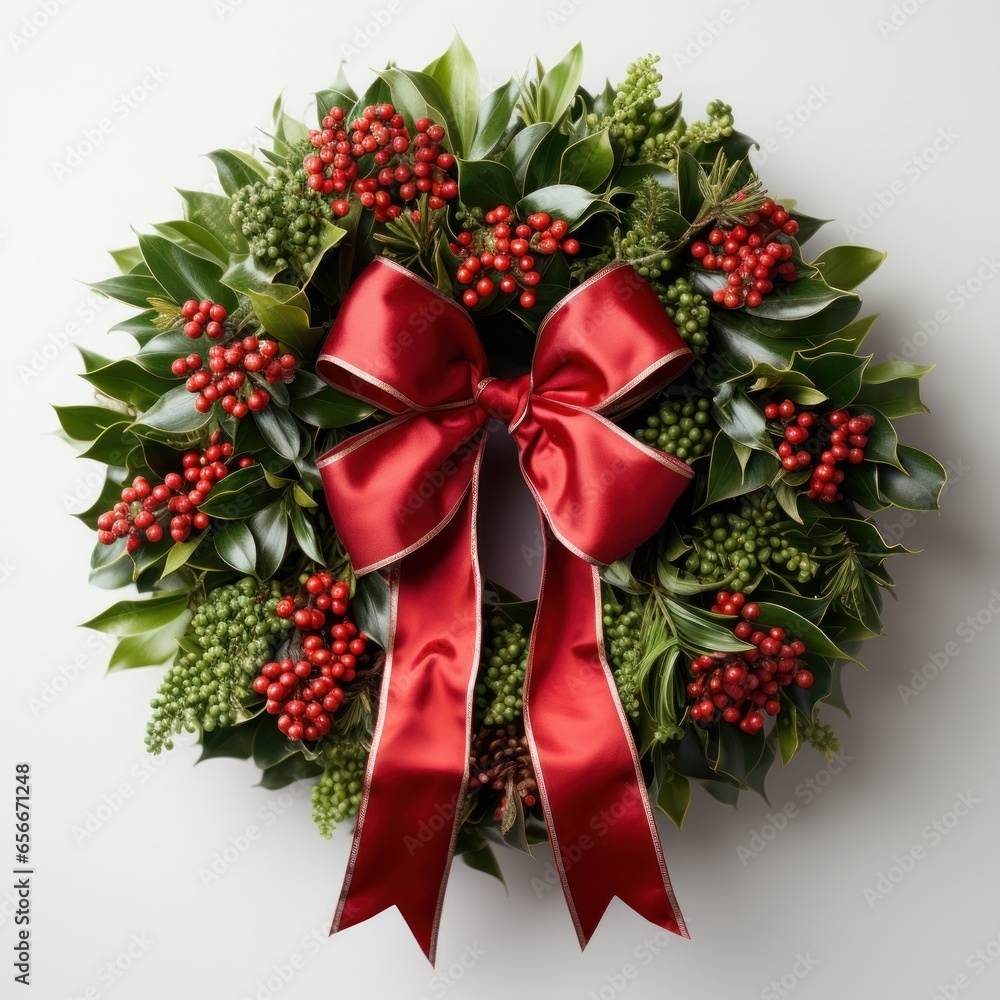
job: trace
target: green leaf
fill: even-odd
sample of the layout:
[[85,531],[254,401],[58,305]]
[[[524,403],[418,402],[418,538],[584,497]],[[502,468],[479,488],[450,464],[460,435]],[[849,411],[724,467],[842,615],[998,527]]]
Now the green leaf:
[[298,754],[297,745],[289,740],[278,730],[276,725],[260,725],[255,728],[252,746],[252,754],[255,764],[263,770],[276,766],[294,755]]
[[311,519],[304,512],[301,506],[286,494],[286,508],[296,542],[308,558],[319,564],[326,564],[322,546]]
[[180,616],[158,629],[139,634],[126,636],[120,639],[109,661],[108,674],[125,669],[160,666],[172,660],[178,650],[177,639],[185,633],[192,615],[191,610],[185,610]]
[[315,761],[306,759],[301,753],[297,753],[276,764],[263,770],[258,787],[273,790],[282,788],[297,781],[318,776],[323,773],[323,767]]
[[757,767],[766,751],[767,741],[763,731],[751,737],[730,725],[719,725],[710,732],[708,758],[717,772],[729,776],[743,788],[750,788],[748,779]]
[[745,392],[730,382],[720,386],[713,400],[713,415],[720,429],[731,439],[751,449],[773,451],[773,445],[762,408],[749,399]]
[[379,72],[379,76],[389,84],[391,95],[396,108],[406,117],[411,117],[411,123],[426,115],[446,127],[445,147],[461,156],[461,136],[449,98],[438,82],[429,74],[392,67]]
[[121,412],[93,405],[79,405],[77,406],[53,406],[63,431],[72,439],[83,442],[95,440],[106,428],[122,421],[125,416]]
[[110,397],[133,405],[142,410],[149,408],[164,394],[176,386],[176,380],[161,378],[147,371],[133,361],[122,359],[86,372],[82,377],[89,382],[100,392]]
[[576,185],[589,190],[594,190],[607,179],[614,166],[614,155],[607,129],[603,129],[569,145],[561,156],[558,180],[560,184]]
[[106,296],[143,309],[149,309],[149,298],[165,297],[165,291],[154,278],[141,275],[126,274],[114,277],[98,282],[88,284],[91,288]]
[[876,408],[888,418],[895,419],[914,414],[930,412],[920,398],[919,383],[917,379],[899,379],[891,382],[864,384],[856,398],[857,403]]
[[134,246],[123,249],[109,252],[118,268],[122,274],[126,274],[142,262],[142,258],[138,246]]
[[306,423],[323,428],[341,427],[360,421],[375,412],[375,407],[336,390],[308,371],[299,371],[292,385],[292,397],[290,408],[294,414]]
[[582,45],[578,43],[556,65],[542,76],[538,90],[538,102],[540,121],[556,123],[572,105],[582,78],[584,59]]
[[227,475],[221,482],[214,485],[208,497],[198,507],[211,517],[226,520],[242,520],[266,507],[280,497],[279,492],[271,488],[266,481],[264,470],[260,463],[256,463],[246,468],[240,469]]
[[802,275],[790,284],[779,283],[772,294],[765,296],[761,304],[751,310],[753,317],[783,322],[810,319],[838,300],[847,299],[860,305],[860,298],[857,294],[830,287],[818,273]]
[[354,595],[351,600],[351,608],[358,628],[366,633],[385,649],[388,641],[390,596],[388,583],[380,573],[374,572],[358,578]]
[[764,602],[758,602],[760,613],[758,621],[770,628],[779,627],[785,629],[790,639],[799,639],[805,643],[809,654],[838,659],[847,659],[860,664],[860,662],[837,647],[819,627],[801,615],[781,605]]
[[886,253],[861,246],[851,245],[843,245],[828,248],[813,262],[813,266],[818,268],[827,284],[833,288],[848,291],[853,289],[874,273],[887,257]]
[[188,299],[207,299],[222,305],[230,311],[236,308],[237,300],[230,290],[221,283],[222,270],[221,266],[189,252],[161,236],[140,234],[138,238],[143,257],[153,276],[178,306]]
[[100,433],[96,439],[79,457],[98,461],[111,466],[124,466],[128,455],[135,443],[134,439],[128,432],[131,425],[127,420],[111,425]]
[[556,184],[559,180],[560,161],[571,140],[569,135],[556,128],[552,128],[546,134],[533,151],[525,172],[522,186],[526,193],[536,189]]
[[753,451],[744,470],[732,441],[725,434],[718,434],[713,444],[706,494],[702,507],[750,492],[770,483],[780,472],[780,464],[776,458],[761,451]]
[[217,532],[214,539],[217,552],[232,568],[249,575],[258,576],[257,565],[257,553],[254,539],[246,523],[242,521],[229,521]]
[[231,196],[243,187],[268,178],[267,170],[253,157],[239,150],[225,149],[218,149],[206,155],[216,167],[220,183],[226,194]]
[[[196,764],[209,759],[227,757],[241,759],[246,759],[251,756],[253,739],[257,727],[251,721],[220,729],[210,730],[202,730],[200,736],[202,750]],[[270,724],[272,720],[267,719],[264,724]]]
[[[190,594],[185,589],[161,594],[145,599],[120,601],[81,626],[118,636],[136,635],[157,629],[175,620],[187,610]],[[113,550],[113,545],[104,547]]]
[[571,230],[597,212],[613,210],[611,205],[584,188],[573,185],[558,184],[541,188],[526,195],[516,206],[516,213],[519,219],[536,212],[548,212],[552,217],[565,220]]
[[668,613],[670,626],[685,650],[693,654],[707,654],[742,651],[751,648],[748,644],[736,638],[728,619],[703,610],[692,604],[682,603],[670,598],[663,598]]
[[690,804],[691,794],[690,782],[687,778],[668,767],[661,781],[656,798],[656,806],[662,811],[674,822],[678,829],[682,831],[685,818]]
[[425,70],[426,74],[435,80],[449,98],[457,131],[451,138],[452,149],[459,156],[465,156],[472,146],[476,132],[479,109],[480,81],[477,63],[457,31],[448,50]]
[[162,574],[165,578],[186,564],[205,536],[200,535],[199,537],[172,544],[167,553]]
[[290,413],[275,406],[269,406],[254,413],[254,420],[266,442],[275,453],[289,462],[297,458],[300,442],[299,431],[295,420]]
[[154,224],[154,228],[162,235],[199,256],[203,256],[221,265],[226,265],[231,251],[211,232],[199,224],[188,220],[176,220],[166,223]]
[[248,523],[255,544],[256,554],[256,575],[263,580],[272,578],[284,559],[287,548],[289,520],[285,505],[279,500],[251,516]]
[[897,453],[902,470],[889,465],[878,465],[877,470],[877,491],[886,502],[901,508],[918,511],[939,509],[941,494],[947,478],[946,472],[939,462],[931,456],[919,450],[900,444]]
[[892,422],[880,411],[873,407],[853,407],[852,413],[869,413],[876,421],[867,433],[868,442],[864,449],[866,461],[891,465],[905,473],[898,457],[898,437]]
[[796,358],[795,367],[809,378],[816,387],[827,397],[832,407],[839,408],[853,401],[860,390],[865,369],[872,356],[857,356],[853,354],[829,352],[808,359]]
[[776,722],[776,727],[778,747],[783,766],[787,766],[794,757],[799,748],[799,739],[797,723],[797,710],[793,705],[787,703],[782,706],[782,710],[778,715]]
[[515,133],[509,144],[504,151],[500,161],[512,171],[519,189],[523,190],[527,167],[537,147],[553,127],[549,122],[540,122],[528,126]]
[[489,210],[501,204],[512,206],[517,202],[519,195],[518,185],[510,169],[501,162],[489,160],[458,160],[458,182],[461,199],[464,204]]
[[211,420],[211,411],[202,413],[194,408],[194,395],[183,385],[172,388],[136,419],[136,425],[139,430],[146,428],[171,435],[177,435],[193,432],[206,425]]
[[246,253],[249,247],[242,234],[230,221],[232,205],[229,197],[201,192],[177,189],[184,202],[184,211],[185,219],[198,225],[216,237],[227,249],[230,254]]
[[503,139],[514,116],[519,94],[519,90],[516,79],[512,77],[507,84],[501,86],[491,93],[481,104],[478,113],[478,125],[476,135],[467,153],[468,159],[482,159],[494,153]]
[[484,842],[480,847],[461,852],[459,856],[469,867],[498,879],[506,888],[506,884],[503,874],[491,845]]

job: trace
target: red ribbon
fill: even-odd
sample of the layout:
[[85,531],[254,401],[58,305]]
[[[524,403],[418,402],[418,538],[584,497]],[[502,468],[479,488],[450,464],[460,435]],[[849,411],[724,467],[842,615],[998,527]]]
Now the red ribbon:
[[502,419],[518,448],[522,473],[537,502],[545,540],[544,565],[523,696],[524,722],[556,865],[582,947],[586,945],[614,895],[660,927],[688,936],[669,880],[633,740],[604,655],[599,566],[619,559],[656,532],[693,474],[687,465],[640,443],[609,420],[632,410],[686,367],[692,357],[649,286],[627,265],[608,267],[568,294],[540,324],[531,373],[509,379],[492,379],[474,323],[464,309],[429,283],[388,260],[378,259],[353,283],[322,352],[317,371],[331,384],[394,417],[332,449],[319,462],[333,521],[359,575],[382,569],[390,582],[391,613],[380,706],[346,879],[331,932],[352,926],[395,904],[431,962],[468,779],[473,692],[480,655],[482,596],[476,537],[477,493],[488,417]]

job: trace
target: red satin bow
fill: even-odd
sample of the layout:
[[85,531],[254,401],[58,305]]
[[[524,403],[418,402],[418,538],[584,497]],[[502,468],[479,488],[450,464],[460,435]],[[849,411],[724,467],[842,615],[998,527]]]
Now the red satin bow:
[[390,632],[378,716],[347,874],[331,933],[396,905],[431,962],[468,779],[473,692],[480,655],[482,594],[476,539],[477,494],[487,419],[501,418],[518,447],[522,473],[538,504],[547,547],[523,697],[524,721],[555,861],[582,947],[587,943],[614,895],[660,927],[687,936],[665,866],[636,751],[604,654],[599,567],[623,556],[657,531],[693,473],[685,464],[641,444],[607,419],[632,409],[686,367],[692,357],[649,286],[627,265],[607,268],[567,295],[540,324],[531,373],[506,380],[492,378],[473,322],[462,307],[408,270],[381,258],[363,272],[345,299],[317,365],[329,383],[395,417],[334,447],[319,462],[333,521],[359,575],[385,569],[391,592]]

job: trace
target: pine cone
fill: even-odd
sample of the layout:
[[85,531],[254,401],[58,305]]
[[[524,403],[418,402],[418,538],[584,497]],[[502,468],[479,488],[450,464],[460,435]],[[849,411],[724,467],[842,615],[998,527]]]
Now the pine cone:
[[493,818],[499,823],[503,813],[508,785],[512,784],[526,807],[533,807],[538,802],[538,790],[531,757],[525,736],[518,735],[514,725],[502,726],[483,726],[475,736],[471,748],[469,789],[476,790],[488,788],[500,794],[500,800]]

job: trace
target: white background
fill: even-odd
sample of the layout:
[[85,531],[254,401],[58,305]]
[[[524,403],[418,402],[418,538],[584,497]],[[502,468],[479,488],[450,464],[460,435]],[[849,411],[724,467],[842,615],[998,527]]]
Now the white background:
[[[5,627],[0,830],[11,830],[13,763],[31,760],[34,777],[33,994],[12,983],[9,877],[0,880],[1,995],[96,999],[386,997],[774,997],[996,997],[1000,964],[966,965],[979,948],[1000,954],[998,803],[994,734],[998,709],[996,473],[997,325],[996,54],[1000,15],[994,3],[933,0],[783,4],[773,0],[707,0],[701,3],[543,0],[477,6],[370,0],[354,4],[208,0],[145,4],[92,0],[10,0],[0,16],[4,141],[0,260],[5,283],[3,401],[6,462],[0,572]],[[449,44],[452,18],[479,60],[486,86],[495,87],[536,50],[547,65],[582,37],[588,58],[585,83],[595,89],[647,49],[662,52],[666,97],[683,88],[691,116],[716,95],[733,102],[739,128],[769,143],[764,181],[814,215],[836,218],[815,243],[863,242],[889,251],[888,262],[864,288],[868,309],[883,314],[868,344],[876,352],[939,365],[923,385],[933,415],[906,419],[904,439],[936,453],[953,471],[942,517],[879,520],[922,556],[896,562],[899,601],[886,607],[886,637],[866,647],[870,676],[855,668],[845,679],[853,719],[833,717],[850,759],[834,776],[811,750],[769,781],[770,805],[749,798],[734,812],[697,790],[685,833],[663,827],[668,864],[694,940],[658,944],[653,929],[617,902],[582,955],[558,889],[534,889],[547,865],[510,854],[502,859],[510,890],[456,863],[445,906],[436,974],[393,912],[326,940],[350,840],[345,829],[329,844],[313,830],[307,792],[284,796],[254,788],[251,764],[224,760],[193,768],[196,750],[185,748],[151,765],[143,754],[146,705],[159,676],[146,670],[104,679],[108,647],[74,625],[101,610],[111,597],[85,584],[92,536],[67,514],[93,502],[96,467],[73,461],[47,404],[88,399],[74,342],[114,356],[132,342],[103,332],[126,311],[101,301],[82,285],[113,272],[104,250],[133,242],[129,228],[177,216],[173,188],[211,185],[208,149],[248,145],[282,87],[294,113],[331,80],[342,57],[358,89],[389,59],[419,68]],[[905,704],[897,687],[951,641],[960,652]],[[206,884],[199,873],[253,826],[261,834],[221,876]],[[917,845],[924,853],[882,899],[864,895]],[[100,143],[68,170],[56,169],[104,118],[112,125]],[[795,814],[755,857],[744,854],[776,812]],[[977,804],[953,825],[952,808],[964,793]],[[12,846],[2,834],[0,868],[12,867]]]

